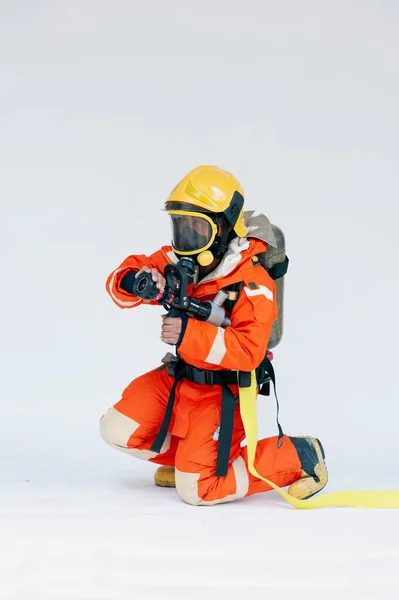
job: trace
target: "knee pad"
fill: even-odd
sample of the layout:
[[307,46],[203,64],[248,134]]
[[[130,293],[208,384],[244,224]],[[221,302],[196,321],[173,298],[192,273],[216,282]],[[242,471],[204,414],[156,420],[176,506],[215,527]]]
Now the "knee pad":
[[[148,460],[157,456],[157,452],[141,448],[143,445],[143,439],[138,440],[136,446],[133,442],[128,445],[129,441],[140,426],[140,424],[133,419],[121,413],[112,406],[100,420],[100,433],[104,441],[113,447],[138,458],[144,460]],[[171,442],[171,435],[168,433],[161,449],[161,453],[165,452],[169,449]]]
[[101,418],[99,422],[99,426],[100,434],[103,440],[107,443],[113,446],[115,443],[117,436],[117,431],[116,420],[113,414],[114,409],[110,408]]
[[200,475],[195,473],[190,473],[182,472],[175,468],[175,483],[177,492],[183,501],[189,504],[197,506],[203,504],[207,504],[198,496],[198,482]]

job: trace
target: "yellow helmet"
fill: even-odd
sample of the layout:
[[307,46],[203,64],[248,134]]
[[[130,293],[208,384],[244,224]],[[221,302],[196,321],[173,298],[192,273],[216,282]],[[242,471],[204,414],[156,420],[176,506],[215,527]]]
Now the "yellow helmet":
[[[198,167],[188,173],[174,188],[165,202],[165,207],[172,219],[172,245],[174,252],[178,255],[196,255],[199,263],[203,266],[209,265],[213,261],[215,256],[221,258],[227,248],[227,242],[230,237],[227,229],[232,228],[238,237],[245,237],[248,232],[243,215],[244,193],[241,185],[232,174],[216,166],[206,166]],[[219,223],[227,225],[222,236],[218,236]]]

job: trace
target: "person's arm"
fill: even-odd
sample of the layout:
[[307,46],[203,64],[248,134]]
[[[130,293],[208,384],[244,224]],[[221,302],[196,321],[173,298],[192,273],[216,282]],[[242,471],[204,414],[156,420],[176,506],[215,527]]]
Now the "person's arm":
[[[121,308],[132,308],[138,306],[144,302],[144,300],[132,294],[133,284],[136,273],[143,267],[147,267],[150,269],[156,269],[159,273],[163,274],[166,265],[171,262],[170,252],[171,248],[167,246],[157,251],[149,256],[143,255],[133,255],[126,258],[117,269],[114,270],[108,277],[106,283],[106,289],[112,299],[117,306]],[[151,304],[158,305],[157,301],[150,301]]]
[[224,329],[189,317],[181,342],[178,347],[180,356],[188,363],[201,368],[207,368],[205,363],[222,368],[245,371],[251,371],[257,367],[265,356],[273,323],[277,316],[277,307],[275,283],[260,266],[256,284],[245,283],[231,315],[231,325]]

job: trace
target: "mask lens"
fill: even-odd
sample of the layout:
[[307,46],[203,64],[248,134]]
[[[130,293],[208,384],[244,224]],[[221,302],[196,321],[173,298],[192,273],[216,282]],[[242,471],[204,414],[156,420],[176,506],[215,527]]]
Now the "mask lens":
[[202,250],[212,240],[212,228],[210,223],[205,219],[199,216],[187,215],[179,215],[171,214],[172,234],[172,243],[174,248],[179,252],[192,252]]

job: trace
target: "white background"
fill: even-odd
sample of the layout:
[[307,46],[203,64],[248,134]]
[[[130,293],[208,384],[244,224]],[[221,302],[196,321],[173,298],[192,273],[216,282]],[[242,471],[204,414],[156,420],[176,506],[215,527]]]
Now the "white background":
[[[319,435],[325,447],[330,476],[328,491],[355,487],[399,489],[398,394],[398,204],[399,8],[395,0],[209,1],[0,1],[0,170],[2,291],[1,296],[1,421],[0,456],[3,598],[120,598],[139,592],[145,597],[219,598],[312,597],[370,598],[397,590],[399,558],[395,546],[399,527],[398,512],[349,509],[297,512],[272,493],[207,510],[185,506],[173,490],[160,490],[151,484],[154,467],[112,450],[99,437],[97,421],[131,379],[157,365],[168,348],[159,341],[160,309],[145,306],[135,311],[119,310],[105,292],[105,278],[128,254],[150,253],[169,241],[169,222],[161,206],[170,191],[186,172],[201,164],[216,164],[233,172],[245,188],[247,208],[262,212],[284,230],[290,265],[285,285],[284,338],[274,354],[282,423],[286,433]],[[274,399],[259,399],[260,434],[275,434]]]

